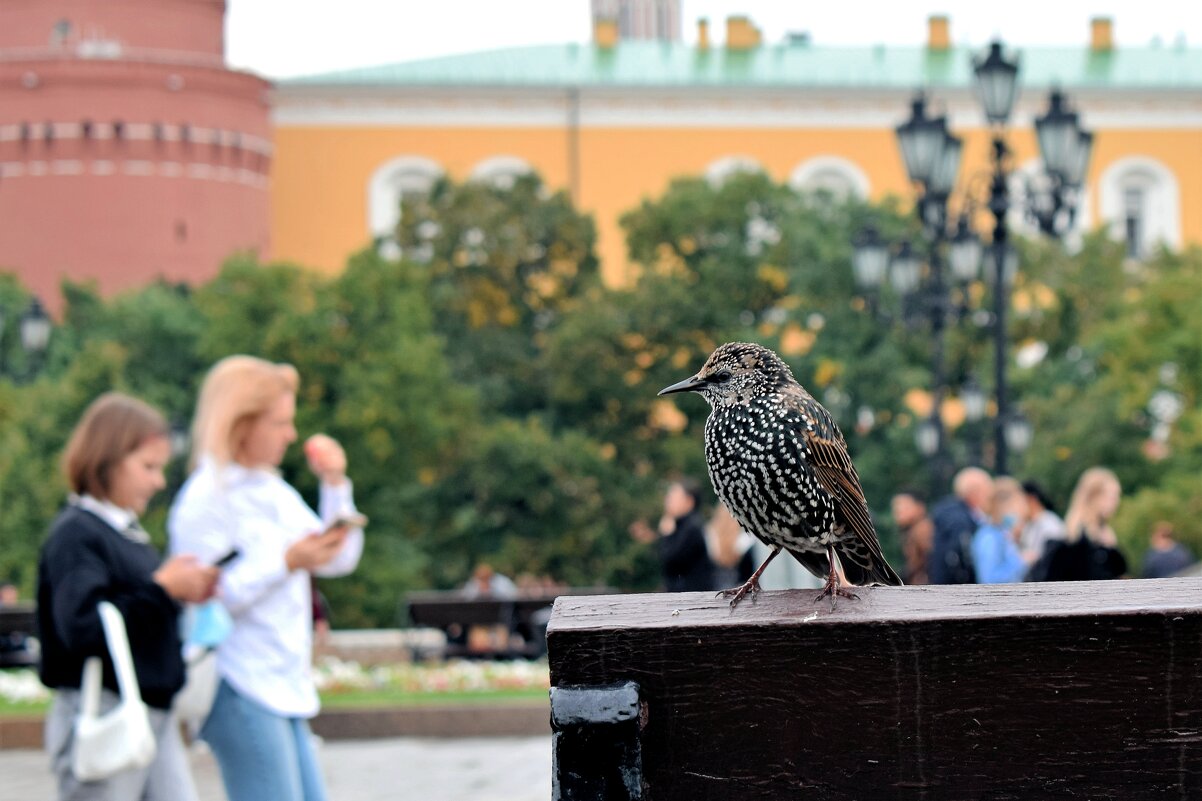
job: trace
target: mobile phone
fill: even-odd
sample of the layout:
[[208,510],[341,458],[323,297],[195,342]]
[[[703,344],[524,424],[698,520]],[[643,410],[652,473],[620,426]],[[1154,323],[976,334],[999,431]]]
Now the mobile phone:
[[322,534],[329,534],[335,529],[342,527],[355,528],[361,528],[367,524],[368,520],[366,516],[358,513],[338,515],[324,530]]
[[221,557],[213,563],[213,566],[219,568],[223,568],[242,554],[239,548],[235,547]]

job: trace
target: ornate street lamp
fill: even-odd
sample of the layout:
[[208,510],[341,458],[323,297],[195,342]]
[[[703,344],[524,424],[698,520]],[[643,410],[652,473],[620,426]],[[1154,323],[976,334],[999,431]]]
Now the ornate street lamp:
[[903,240],[889,267],[889,274],[890,282],[898,295],[903,298],[912,295],[919,288],[921,281],[922,263],[908,240]]
[[969,460],[971,464],[978,466],[982,463],[980,433],[977,427],[985,417],[987,410],[987,398],[983,388],[971,374],[962,385],[960,391],[960,399],[964,409],[965,420],[972,428],[969,439],[970,448],[969,455]]
[[52,322],[42,306],[38,298],[34,297],[26,311],[22,314],[20,322],[20,334],[22,346],[28,354],[41,356],[47,348],[52,330]]
[[926,99],[924,94],[918,93],[911,105],[911,118],[896,128],[896,132],[907,174],[912,182],[926,184],[935,169],[947,137],[946,116],[928,117],[926,113]]
[[918,424],[915,433],[915,440],[918,450],[924,457],[931,458],[938,452],[941,442],[941,425],[932,417],[928,417]]
[[[1006,56],[999,41],[993,41],[985,55],[972,59],[979,97],[992,128],[992,175],[988,207],[994,218],[992,242],[994,311],[993,318],[996,397],[995,446],[995,472],[1006,474],[1008,441],[1006,430],[1009,420],[1006,376],[1007,358],[1006,335],[1006,316],[1009,292],[1017,272],[1017,256],[1009,245],[1006,218],[1011,205],[1007,186],[1009,174],[1008,159],[1010,152],[1005,141],[1005,127],[1017,98],[1019,61]],[[1051,184],[1050,197],[1035,199],[1028,209],[1044,233],[1058,235],[1068,228],[1063,221],[1071,222],[1076,205],[1075,188],[1084,180],[1092,138],[1080,129],[1077,115],[1067,107],[1063,95],[1053,91],[1048,112],[1037,120],[1037,134]]]
[[1005,56],[1001,42],[994,40],[985,56],[973,59],[973,68],[977,83],[978,96],[983,106],[987,118],[992,125],[1003,126],[1007,123],[1017,97],[1019,63],[1017,57],[1009,59]]
[[1022,453],[1026,451],[1033,439],[1033,427],[1027,419],[1021,412],[1015,411],[1007,419],[1004,424],[1005,437],[1008,445],[1015,453]]
[[869,226],[861,231],[854,242],[853,263],[853,272],[856,282],[861,288],[875,291],[883,285],[887,274],[889,261],[888,245],[880,236],[875,227]]
[[1078,145],[1075,151],[1075,158],[1069,167],[1065,176],[1066,184],[1074,188],[1080,188],[1084,183],[1092,153],[1094,134],[1088,131],[1078,130]]
[[168,436],[171,456],[173,460],[177,460],[187,455],[191,444],[190,432],[186,422],[176,420],[171,423]]
[[959,170],[961,160],[963,143],[961,138],[950,134],[946,134],[939,156],[936,161],[926,185],[926,191],[932,195],[946,199],[954,188]]
[[950,242],[949,251],[949,261],[953,277],[962,284],[967,284],[979,279],[981,270],[982,254],[982,246],[979,236],[972,230],[967,214],[962,214],[959,219],[957,229]]
[[1036,194],[1031,212],[1041,231],[1052,236],[1059,236],[1070,228],[1076,211],[1078,192],[1084,181],[1092,148],[1093,135],[1081,128],[1078,114],[1071,110],[1065,96],[1057,89],[1050,94],[1048,110],[1035,121],[1038,142],[1049,180],[1046,192]]
[[964,408],[966,420],[971,423],[976,423],[984,419],[987,408],[987,398],[980,384],[970,376],[963,384],[960,391],[960,398]]
[[31,365],[27,372],[16,374],[11,372],[5,358],[5,350],[2,346],[5,327],[11,318],[6,310],[0,307],[0,375],[5,375],[16,381],[33,376],[40,366],[40,361],[48,346],[53,324],[37,297],[33,297],[26,309],[20,315],[17,322],[18,341],[27,358],[27,363]]
[[[947,262],[953,286],[964,287],[982,278],[983,244],[971,227],[971,215],[977,206],[971,198],[959,205],[961,213],[954,231],[948,231],[948,202],[956,186],[963,149],[962,140],[948,131],[946,117],[929,115],[927,96],[920,91],[911,102],[909,118],[895,129],[908,179],[921,190],[916,207],[927,238],[927,272],[905,242],[890,263],[887,259],[888,246],[873,229],[857,238],[854,264],[857,283],[865,289],[877,290],[887,277],[896,292],[928,315],[932,326],[932,415],[920,425],[917,444],[932,457],[933,474],[941,472],[945,447],[940,408],[946,388],[943,369],[943,331],[948,311],[954,309],[962,320],[968,304],[966,291],[959,306],[953,307],[944,275],[943,244],[947,240]],[[1018,254],[1010,244],[1006,218],[1013,204],[1008,191],[1011,168],[1005,130],[1019,94],[1019,57],[1006,52],[1000,41],[993,41],[985,53],[972,59],[976,92],[991,130],[991,181],[987,207],[994,219],[989,247],[991,268],[983,275],[992,288],[992,311],[981,310],[972,316],[993,326],[997,416],[994,420],[994,470],[1001,474],[1007,472],[1007,451],[1029,442],[1030,424],[1008,410],[1006,320],[1009,296],[1018,272]],[[1070,227],[1088,170],[1094,135],[1081,129],[1079,115],[1058,90],[1051,95],[1048,109],[1036,122],[1036,132],[1046,169],[1047,192],[1033,193],[1023,207],[1044,232],[1059,237]],[[985,396],[975,384],[962,391],[968,420],[975,423],[985,418]]]
[[1035,124],[1040,151],[1049,174],[1064,179],[1076,164],[1080,129],[1078,123],[1078,115],[1068,109],[1064,95],[1058,90],[1053,90],[1050,96],[1049,107],[1046,113],[1035,120]]

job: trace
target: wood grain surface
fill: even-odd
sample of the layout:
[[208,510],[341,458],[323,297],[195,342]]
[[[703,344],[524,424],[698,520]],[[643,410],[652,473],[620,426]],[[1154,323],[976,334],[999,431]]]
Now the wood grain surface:
[[560,597],[548,629],[552,687],[585,686],[635,681],[648,710],[640,741],[648,799],[999,799],[1202,798],[1202,579],[1190,579],[943,587],[861,588],[859,601],[840,600],[836,612],[813,602],[814,590],[767,592],[731,611],[723,601],[703,593]]

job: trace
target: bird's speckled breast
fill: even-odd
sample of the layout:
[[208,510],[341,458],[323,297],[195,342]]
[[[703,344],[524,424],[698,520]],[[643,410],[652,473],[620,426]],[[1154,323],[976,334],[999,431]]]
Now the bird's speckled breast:
[[804,551],[824,551],[827,543],[836,540],[834,506],[828,493],[818,482],[810,464],[805,432],[808,422],[798,410],[782,404],[779,396],[772,394],[743,403],[715,407],[707,421],[705,432],[705,454],[710,477],[717,494],[741,526],[767,543]]

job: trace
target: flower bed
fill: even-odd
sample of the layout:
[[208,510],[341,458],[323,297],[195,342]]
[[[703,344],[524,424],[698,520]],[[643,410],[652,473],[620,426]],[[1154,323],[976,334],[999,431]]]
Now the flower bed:
[[50,701],[50,691],[41,684],[34,669],[7,669],[0,671],[0,712],[5,711],[18,713],[25,712],[42,712]]
[[[402,663],[364,667],[353,661],[324,657],[314,666],[313,677],[324,702],[337,706],[388,706],[440,701],[463,702],[531,698],[545,694],[549,686],[549,671],[546,661],[484,661],[452,660],[429,663]],[[49,704],[50,692],[41,685],[34,669],[0,670],[0,714],[25,715],[43,713]]]
[[449,660],[444,662],[388,664],[364,668],[355,662],[325,656],[314,668],[315,685],[325,697],[367,690],[406,693],[455,693],[546,690],[549,686],[549,670],[546,661],[485,661]]

